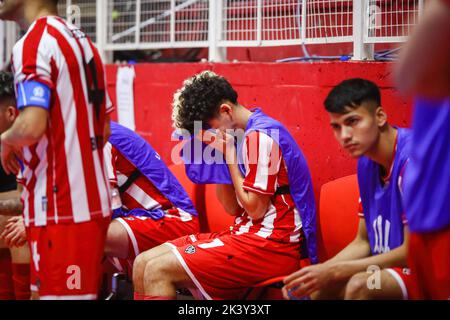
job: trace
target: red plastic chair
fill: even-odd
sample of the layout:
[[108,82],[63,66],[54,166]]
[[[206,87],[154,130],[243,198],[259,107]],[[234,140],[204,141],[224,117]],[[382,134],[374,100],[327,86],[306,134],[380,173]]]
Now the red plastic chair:
[[217,198],[216,193],[216,185],[205,185],[205,202],[206,218],[207,232],[221,232],[230,229],[228,228],[234,224],[234,217],[227,213]]
[[194,183],[187,177],[184,164],[178,164],[174,165],[170,165],[169,168],[174,175],[183,187],[192,201],[199,215],[200,231],[202,232],[206,228],[205,203],[205,185],[200,185]]
[[323,185],[321,189],[320,196],[319,215],[317,220],[318,234],[318,252],[320,261],[325,261],[331,258],[344,248],[355,238],[358,226],[358,208],[359,190],[356,175],[350,175],[330,182]]

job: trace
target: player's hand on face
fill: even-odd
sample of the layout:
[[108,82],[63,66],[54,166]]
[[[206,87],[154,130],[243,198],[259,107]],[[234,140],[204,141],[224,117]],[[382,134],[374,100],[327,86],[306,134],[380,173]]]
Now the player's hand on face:
[[313,292],[318,290],[326,286],[331,282],[333,278],[328,265],[322,264],[318,264],[316,265],[312,265],[301,269],[286,277],[284,280],[285,285],[282,290],[285,299],[290,299],[294,297],[298,298],[311,295]]
[[24,222],[22,216],[16,216],[9,219],[8,220],[4,230],[0,236],[5,242],[8,247],[21,247],[27,242]]
[[199,136],[202,141],[217,150],[225,154],[230,153],[234,151],[234,136],[229,134],[223,129],[217,129],[214,131],[210,130],[204,131],[200,131]]
[[3,168],[7,174],[12,174],[16,175],[19,173],[20,167],[19,159],[23,159],[22,150],[21,148],[11,145],[5,142],[4,139],[1,139],[1,163]]

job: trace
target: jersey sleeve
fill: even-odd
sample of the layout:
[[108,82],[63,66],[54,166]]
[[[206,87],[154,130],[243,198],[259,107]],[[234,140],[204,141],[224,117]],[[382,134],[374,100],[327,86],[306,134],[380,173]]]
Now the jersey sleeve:
[[[115,109],[115,108],[111,100],[107,89],[105,89],[106,101],[106,114],[111,114]],[[106,80],[105,78],[105,82],[106,84]]]
[[111,185],[117,187],[118,181],[116,172],[115,159],[117,158],[115,149],[111,144],[110,142],[107,142],[104,147],[103,152],[104,150],[104,159],[107,175]]
[[363,206],[362,203],[361,198],[359,198],[358,203],[358,217],[363,218],[364,216]]
[[246,136],[243,149],[243,157],[246,170],[245,180],[244,178],[243,188],[247,191],[268,195],[272,195],[275,194],[277,185],[277,178],[282,158],[281,150],[278,144],[270,137],[262,132],[254,131]]
[[14,64],[14,73],[17,101],[17,108],[20,110],[29,106],[35,106],[49,109],[51,98],[51,91],[54,86],[52,79],[52,48],[55,44],[53,39],[46,33],[46,19],[39,19],[29,32],[14,46],[12,59]]

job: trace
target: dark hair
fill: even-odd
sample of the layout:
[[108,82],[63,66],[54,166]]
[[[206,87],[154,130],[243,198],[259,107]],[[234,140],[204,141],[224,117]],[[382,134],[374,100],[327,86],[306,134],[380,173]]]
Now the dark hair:
[[334,87],[328,95],[324,103],[325,107],[328,112],[342,114],[346,113],[346,109],[349,108],[355,109],[365,102],[373,102],[380,106],[381,104],[381,98],[380,91],[377,85],[371,81],[359,78],[352,78],[344,81]]
[[5,71],[0,71],[0,100],[7,99],[5,98],[15,99],[14,82],[13,74]]
[[192,133],[194,129],[194,121],[200,121],[205,122],[215,117],[218,113],[220,104],[226,100],[236,105],[238,96],[237,92],[233,89],[231,85],[225,78],[210,71],[205,71],[185,81],[183,87],[175,93],[173,103],[173,109],[172,118],[174,127],[188,130]]

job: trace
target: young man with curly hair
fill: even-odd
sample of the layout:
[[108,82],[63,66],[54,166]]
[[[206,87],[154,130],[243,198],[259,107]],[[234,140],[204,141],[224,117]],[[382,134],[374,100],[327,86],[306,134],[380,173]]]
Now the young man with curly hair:
[[[213,165],[208,172],[202,172],[201,168],[195,166],[197,181],[214,183],[214,175],[229,176],[217,185],[217,196],[227,212],[236,217],[234,226],[220,233],[207,233],[191,235],[174,240],[139,255],[135,261],[133,278],[136,299],[175,299],[177,287],[196,287],[206,299],[241,299],[250,287],[262,281],[297,270],[301,256],[301,246],[307,243],[310,258],[315,262],[314,233],[315,206],[310,175],[306,162],[294,139],[281,124],[263,113],[260,109],[250,110],[239,104],[237,93],[226,79],[209,71],[205,71],[185,81],[184,86],[174,95],[173,112],[174,127],[194,131],[195,121],[201,121],[203,127],[213,129],[214,149],[224,151],[226,163],[225,172],[217,172]],[[244,140],[236,146],[230,130],[245,130]],[[238,164],[237,158],[243,158],[243,163]]]

